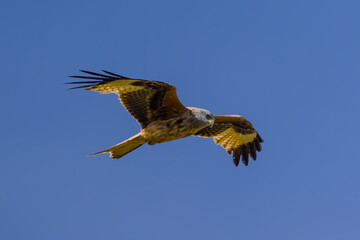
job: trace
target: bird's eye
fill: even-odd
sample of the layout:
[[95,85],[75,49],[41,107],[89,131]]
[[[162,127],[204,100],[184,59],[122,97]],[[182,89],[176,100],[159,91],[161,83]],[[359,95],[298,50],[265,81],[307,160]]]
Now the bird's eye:
[[206,117],[206,119],[210,120],[211,118],[212,120],[212,116],[209,114],[207,114]]

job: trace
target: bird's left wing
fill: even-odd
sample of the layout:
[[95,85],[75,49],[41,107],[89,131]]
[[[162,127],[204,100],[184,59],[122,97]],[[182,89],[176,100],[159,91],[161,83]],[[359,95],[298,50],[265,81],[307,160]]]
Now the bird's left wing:
[[179,100],[176,93],[176,88],[169,84],[163,82],[129,78],[103,70],[105,74],[101,73],[96,73],[83,70],[79,71],[90,75],[86,76],[70,76],[77,78],[86,79],[86,81],[74,82],[70,82],[67,84],[79,84],[81,85],[70,89],[82,88],[103,93],[114,93],[118,95],[121,102],[128,111],[141,125],[144,128],[150,123],[159,119],[166,119],[181,114],[186,109]]
[[233,161],[236,167],[238,165],[241,157],[244,164],[246,167],[248,165],[249,153],[253,160],[256,160],[256,151],[260,152],[262,148],[260,143],[264,141],[263,140],[251,124],[251,123],[244,118],[240,116],[234,115],[216,115],[215,118],[215,123],[213,127],[207,127],[199,131],[194,135],[209,138],[213,138],[216,144],[221,144],[222,147],[225,148],[228,154],[233,154]]

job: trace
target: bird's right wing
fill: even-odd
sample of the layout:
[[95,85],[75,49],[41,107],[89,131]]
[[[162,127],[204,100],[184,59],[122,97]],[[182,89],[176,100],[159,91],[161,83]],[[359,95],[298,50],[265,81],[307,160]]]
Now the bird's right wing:
[[87,76],[69,76],[71,77],[84,79],[88,79],[91,81],[70,82],[67,84],[83,84],[81,85],[70,89],[85,88],[85,90],[91,90],[103,93],[115,93],[118,95],[121,102],[129,113],[140,123],[143,128],[153,121],[160,119],[166,119],[180,114],[186,110],[186,109],[179,100],[176,93],[176,88],[169,84],[157,81],[153,81],[129,78],[103,70],[108,75],[81,70],[81,71],[91,75]]
[[234,115],[215,115],[215,123],[213,127],[207,127],[199,131],[194,135],[209,138],[213,138],[216,144],[221,144],[222,147],[226,149],[228,154],[233,153],[233,161],[236,167],[238,165],[240,160],[240,156],[242,156],[242,161],[246,167],[248,164],[249,153],[253,160],[256,160],[256,151],[260,152],[262,148],[260,143],[264,141],[263,140],[248,120],[240,116]]

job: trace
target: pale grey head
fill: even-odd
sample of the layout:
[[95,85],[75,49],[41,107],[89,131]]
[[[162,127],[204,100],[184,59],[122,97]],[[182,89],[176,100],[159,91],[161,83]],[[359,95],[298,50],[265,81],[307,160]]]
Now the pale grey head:
[[187,107],[192,113],[199,122],[202,128],[210,126],[212,127],[213,126],[215,122],[215,118],[213,114],[209,111],[207,110],[194,107]]

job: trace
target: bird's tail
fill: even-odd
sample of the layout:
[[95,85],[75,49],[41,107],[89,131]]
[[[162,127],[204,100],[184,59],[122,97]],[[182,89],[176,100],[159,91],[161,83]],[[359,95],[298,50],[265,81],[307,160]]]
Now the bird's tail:
[[89,156],[97,155],[98,154],[105,153],[109,152],[112,159],[117,158],[119,158],[136,149],[141,146],[146,142],[144,138],[141,134],[142,133],[138,133],[138,134],[114,146],[99,152],[95,153]]

